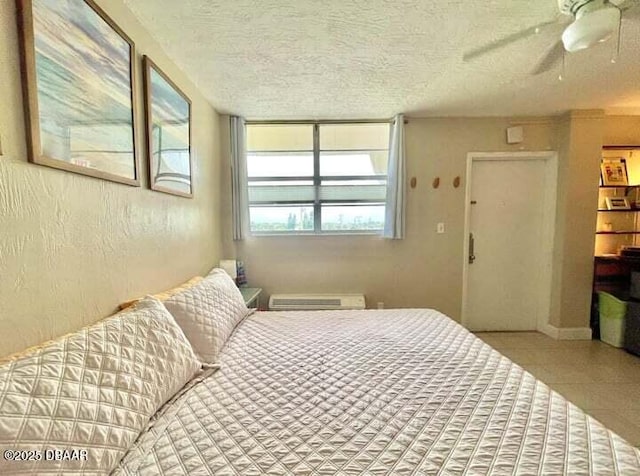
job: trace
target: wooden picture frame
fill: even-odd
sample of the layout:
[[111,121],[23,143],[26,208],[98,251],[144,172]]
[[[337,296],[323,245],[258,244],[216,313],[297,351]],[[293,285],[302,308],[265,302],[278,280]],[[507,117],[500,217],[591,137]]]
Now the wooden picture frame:
[[16,0],[20,46],[28,156],[29,162],[133,186],[140,186],[138,155],[136,141],[135,61],[135,44],[93,0]]
[[601,161],[601,178],[603,186],[628,186],[628,179],[626,161],[624,158],[603,158]]
[[143,58],[147,147],[150,186],[152,190],[188,198],[193,198],[193,158],[191,142],[192,130],[191,108],[192,104],[188,97],[146,54]]
[[607,197],[605,198],[607,210],[630,210],[631,208],[629,200],[625,197]]

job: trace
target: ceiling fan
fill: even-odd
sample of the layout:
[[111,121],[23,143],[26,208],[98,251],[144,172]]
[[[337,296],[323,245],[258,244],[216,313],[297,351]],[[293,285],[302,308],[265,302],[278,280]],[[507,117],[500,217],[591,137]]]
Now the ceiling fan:
[[[606,41],[619,31],[622,13],[630,9],[640,5],[640,0],[622,0],[614,3],[610,0],[558,0],[558,6],[560,13],[556,19],[538,24],[526,29],[470,51],[463,55],[464,61],[469,61],[520,40],[534,35],[546,30],[553,30],[553,36],[559,35],[560,39],[551,47],[546,55],[533,71],[534,76],[550,70],[564,58],[565,51],[571,53],[589,48],[598,43]],[[572,22],[567,25],[565,18],[572,17]],[[561,28],[565,28],[563,32],[559,34]]]

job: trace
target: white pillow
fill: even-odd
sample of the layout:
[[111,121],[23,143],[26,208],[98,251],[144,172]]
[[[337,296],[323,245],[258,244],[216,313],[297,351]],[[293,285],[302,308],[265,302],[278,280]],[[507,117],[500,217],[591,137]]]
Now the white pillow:
[[182,329],[189,340],[199,358],[204,362],[214,364],[221,350],[232,333],[237,324],[247,315],[249,311],[239,290],[227,273],[220,269],[214,269],[206,278],[196,285],[173,296],[164,302],[165,306],[173,316]]
[[[88,327],[8,359],[0,364],[0,450],[32,451],[31,455],[39,460],[13,462],[0,457],[0,474],[19,472],[35,474],[53,473],[58,474],[83,473],[107,474],[112,471],[160,407],[185,385],[202,367],[180,328],[158,300],[146,297],[130,311],[120,313]],[[51,459],[51,450],[76,450],[66,455],[77,458],[70,460]]]

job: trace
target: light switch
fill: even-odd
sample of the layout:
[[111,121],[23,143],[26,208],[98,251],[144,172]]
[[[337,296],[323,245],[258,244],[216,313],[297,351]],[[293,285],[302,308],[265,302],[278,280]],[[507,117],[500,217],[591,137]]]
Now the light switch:
[[445,233],[445,224],[441,222],[437,224],[437,232],[438,234],[442,234]]

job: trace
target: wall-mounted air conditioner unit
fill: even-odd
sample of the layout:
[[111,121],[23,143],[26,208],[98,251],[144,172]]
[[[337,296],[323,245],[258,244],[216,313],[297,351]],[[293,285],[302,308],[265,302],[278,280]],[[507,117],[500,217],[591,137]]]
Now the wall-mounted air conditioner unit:
[[269,305],[269,310],[358,310],[365,309],[365,298],[363,294],[275,294],[270,296]]

